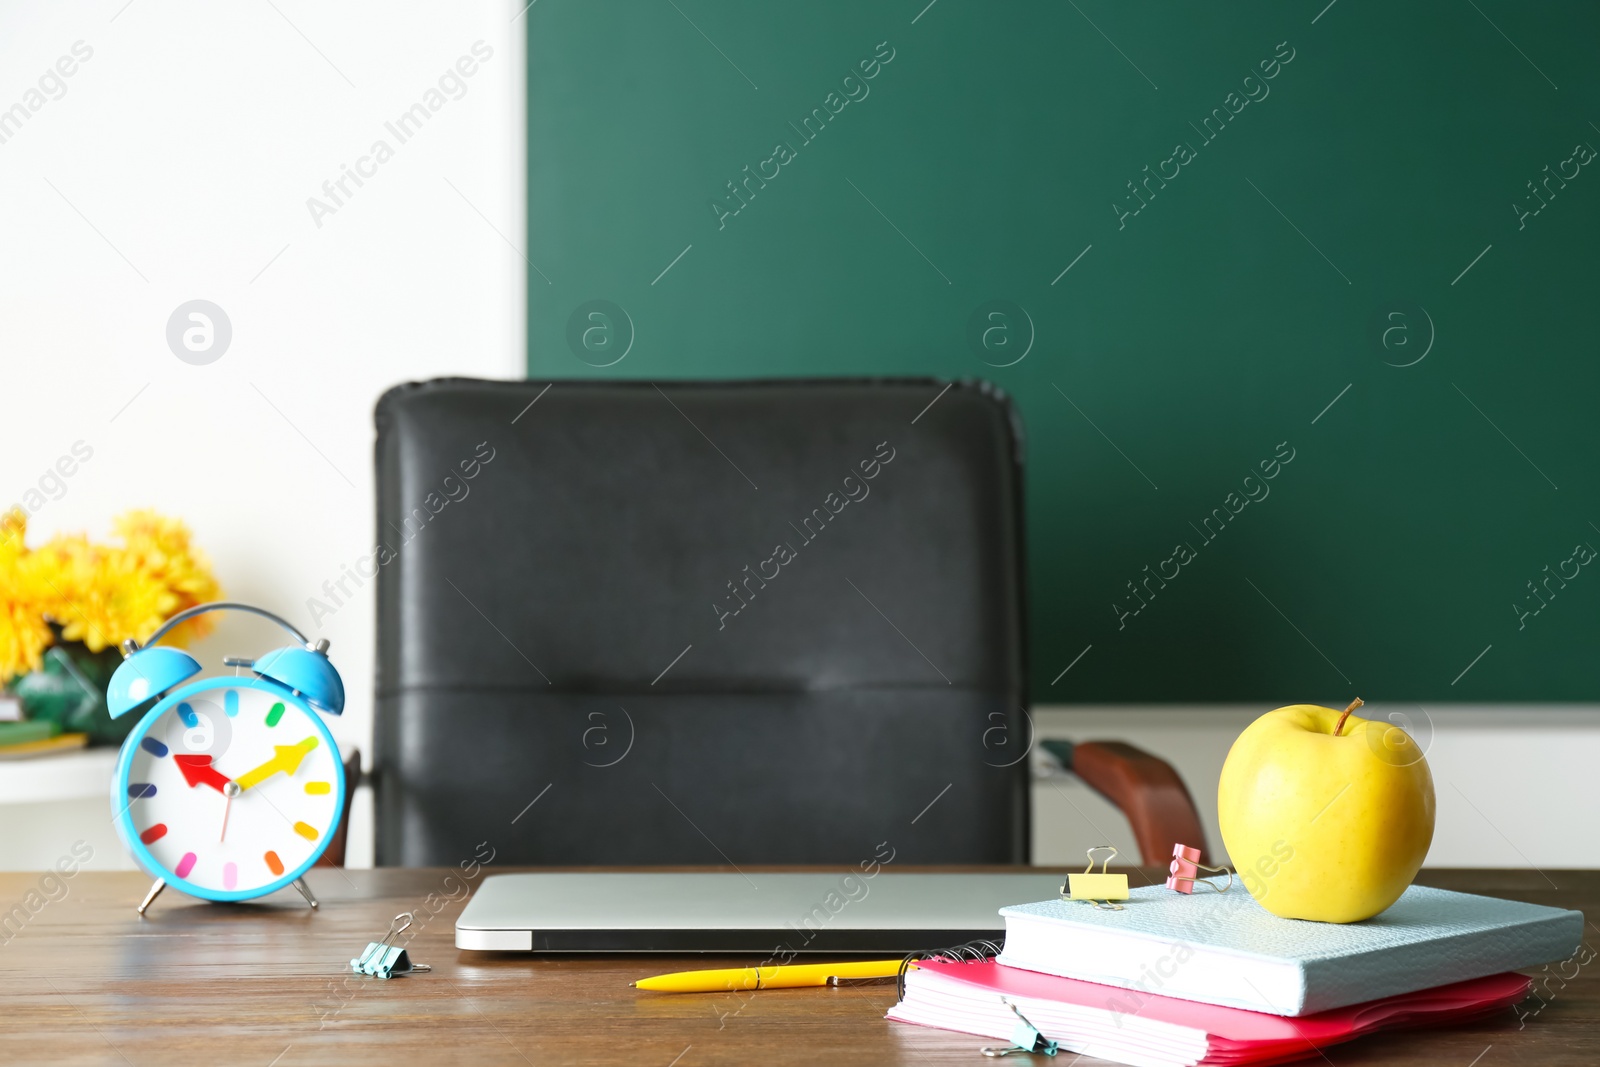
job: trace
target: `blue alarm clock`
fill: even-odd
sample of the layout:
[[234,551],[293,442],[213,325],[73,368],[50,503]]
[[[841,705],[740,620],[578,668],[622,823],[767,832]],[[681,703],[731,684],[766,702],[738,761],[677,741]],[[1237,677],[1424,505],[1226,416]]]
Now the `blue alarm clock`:
[[[319,904],[302,877],[324,852],[343,815],[346,778],[337,745],[322,716],[342,714],[345,688],[327,656],[328,641],[311,642],[281,616],[243,603],[216,602],[190,608],[167,619],[142,648],[130,639],[121,646],[125,657],[108,685],[107,706],[114,719],[155,698],[156,702],[125,739],[112,781],[111,801],[117,833],[136,861],[156,881],[137,910],[141,915],[166,885],[207,901],[238,901],[261,897],[293,884],[314,910]],[[252,660],[229,657],[222,664],[250,673],[193,680],[203,668],[188,652],[156,643],[176,625],[197,615],[224,610],[243,611],[271,619],[297,641]]]

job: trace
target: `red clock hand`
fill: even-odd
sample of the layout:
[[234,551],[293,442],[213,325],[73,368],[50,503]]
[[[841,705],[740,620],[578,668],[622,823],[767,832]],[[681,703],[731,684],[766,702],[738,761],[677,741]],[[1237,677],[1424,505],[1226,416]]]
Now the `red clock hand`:
[[231,780],[212,767],[212,757],[208,755],[176,755],[174,758],[187,784],[192,787],[202,784],[209,785],[220,793],[225,793],[225,787],[231,784]]

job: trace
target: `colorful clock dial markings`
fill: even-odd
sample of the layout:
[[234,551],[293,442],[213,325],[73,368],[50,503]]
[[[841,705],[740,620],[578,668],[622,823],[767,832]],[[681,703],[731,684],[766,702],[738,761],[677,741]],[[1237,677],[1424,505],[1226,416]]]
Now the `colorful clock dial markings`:
[[317,829],[302,821],[297,821],[293,827],[295,832],[308,840],[315,840],[319,833]]
[[268,867],[274,875],[280,876],[284,873],[285,867],[281,860],[275,852],[270,850],[264,853],[264,859]]
[[130,783],[128,787],[128,794],[131,799],[139,799],[152,797],[157,795],[157,787],[151,783]]
[[273,704],[265,719],[265,725],[268,727],[275,727],[282,718],[286,710],[285,705],[281,702]]
[[225,691],[224,698],[224,709],[227,716],[231,718],[237,716],[239,708],[239,701],[238,690],[230,690]]
[[141,841],[147,846],[164,837],[168,831],[168,827],[163,823],[157,823],[145,829],[139,836]]
[[305,793],[311,795],[325,795],[331,793],[331,783],[324,781],[312,781],[306,783],[304,789]]
[[232,890],[236,888],[238,875],[237,865],[232,862],[227,862],[223,868],[223,885],[225,889]]
[[142,738],[140,744],[143,749],[157,757],[165,757],[169,750],[167,746],[160,741],[152,737],[147,736]]
[[179,703],[178,710],[178,714],[180,719],[185,727],[192,729],[197,727],[199,722],[198,717],[193,709],[187,702]]
[[186,878],[194,868],[197,862],[197,857],[195,853],[191,852],[187,852],[182,857],[174,869],[175,873],[180,878]]

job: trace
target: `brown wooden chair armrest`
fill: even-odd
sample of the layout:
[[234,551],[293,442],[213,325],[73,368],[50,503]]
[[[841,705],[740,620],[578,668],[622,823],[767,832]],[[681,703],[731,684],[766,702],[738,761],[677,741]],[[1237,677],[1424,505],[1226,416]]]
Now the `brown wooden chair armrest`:
[[1161,758],[1132,745],[1117,741],[1088,741],[1072,746],[1069,770],[1118,807],[1131,824],[1145,866],[1167,866],[1170,862],[1175,842],[1201,849],[1201,862],[1208,862],[1204,833],[1196,807],[1184,783],[1172,766]]
[[343,812],[339,822],[331,833],[328,846],[315,866],[345,867],[348,830],[353,799],[362,776],[360,753],[357,747],[351,746],[346,750],[344,761],[345,783]]

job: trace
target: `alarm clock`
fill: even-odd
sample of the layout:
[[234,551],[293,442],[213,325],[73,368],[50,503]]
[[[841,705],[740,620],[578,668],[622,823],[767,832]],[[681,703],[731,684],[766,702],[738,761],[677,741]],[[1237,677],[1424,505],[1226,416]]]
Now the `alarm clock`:
[[[125,847],[155,882],[137,910],[140,916],[167,885],[207,901],[242,901],[294,886],[314,910],[319,904],[301,876],[321,857],[340,821],[345,803],[345,774],[336,743],[323,718],[344,711],[343,680],[327,657],[327,640],[310,641],[286,620],[268,611],[242,603],[220,602],[196,606],[166,619],[142,648],[133,640],[122,643],[124,658],[108,684],[107,706],[113,720],[156,698],[124,741],[111,783],[112,820]],[[247,612],[275,621],[297,641],[253,660],[227,656],[222,663],[240,673],[190,681],[203,669],[188,652],[156,643],[179,623],[203,614],[226,610]]]

